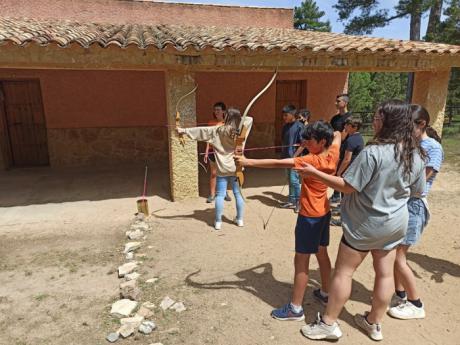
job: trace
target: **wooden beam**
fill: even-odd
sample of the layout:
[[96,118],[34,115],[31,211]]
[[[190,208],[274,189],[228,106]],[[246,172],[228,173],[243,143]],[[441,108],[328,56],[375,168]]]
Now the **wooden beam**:
[[334,71],[356,71],[407,72],[444,70],[453,67],[460,67],[460,55],[384,53],[368,53],[321,52],[303,51],[283,52],[276,50],[270,52],[262,51],[215,51],[209,48],[199,52],[190,49],[180,52],[171,47],[164,50],[160,50],[152,48],[142,50],[134,46],[123,48],[112,46],[105,48],[94,46],[86,49],[77,44],[64,48],[52,44],[45,46],[30,44],[24,47],[18,46],[11,43],[0,46],[0,68],[41,69],[87,69],[108,70],[168,70],[211,71],[271,71],[277,67],[282,71],[291,72]]

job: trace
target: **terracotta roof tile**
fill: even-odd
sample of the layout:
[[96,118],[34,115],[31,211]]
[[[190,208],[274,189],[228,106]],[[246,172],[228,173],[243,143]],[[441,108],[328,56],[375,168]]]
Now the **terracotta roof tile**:
[[394,40],[361,36],[353,36],[341,34],[273,28],[236,28],[164,25],[114,24],[80,23],[72,21],[19,18],[0,18],[0,44],[10,42],[21,46],[31,43],[36,43],[41,45],[54,44],[64,47],[74,44],[78,44],[86,48],[95,45],[106,47],[113,45],[123,48],[130,46],[136,46],[142,49],[152,47],[161,50],[171,46],[180,52],[189,49],[198,51],[208,48],[216,50],[244,50],[257,51],[262,50],[298,51],[360,53],[371,52],[429,54],[460,54],[460,46],[449,45],[436,43]]

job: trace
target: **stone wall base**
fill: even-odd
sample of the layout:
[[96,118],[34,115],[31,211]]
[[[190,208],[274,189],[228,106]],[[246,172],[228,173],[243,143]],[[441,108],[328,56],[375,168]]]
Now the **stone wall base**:
[[139,162],[167,164],[168,150],[167,128],[159,127],[131,127],[127,128],[83,128],[61,129],[47,129],[50,164],[53,167],[64,166],[75,166],[98,165],[122,163],[134,163]]

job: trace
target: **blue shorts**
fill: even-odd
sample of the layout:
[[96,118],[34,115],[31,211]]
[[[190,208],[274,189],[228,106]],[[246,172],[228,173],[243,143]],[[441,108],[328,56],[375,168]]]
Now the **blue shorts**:
[[410,198],[407,204],[409,215],[409,219],[407,231],[405,238],[401,244],[406,245],[414,245],[419,242],[421,236],[426,225],[427,221],[427,211],[424,203],[421,199],[417,198]]
[[319,246],[329,246],[329,232],[331,213],[329,213],[321,217],[307,217],[300,215],[298,216],[295,231],[295,249],[296,253],[307,254],[314,254],[319,252]]

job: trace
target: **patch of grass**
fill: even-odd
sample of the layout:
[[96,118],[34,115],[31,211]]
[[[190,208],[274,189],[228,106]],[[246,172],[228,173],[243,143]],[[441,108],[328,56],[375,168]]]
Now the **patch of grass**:
[[49,294],[43,293],[44,294],[39,294],[35,296],[34,297],[35,300],[39,302],[40,302],[46,299],[47,298],[51,297],[50,296]]
[[444,150],[445,156],[445,161],[449,164],[455,167],[460,167],[460,134],[456,136],[443,136],[442,145]]

